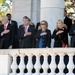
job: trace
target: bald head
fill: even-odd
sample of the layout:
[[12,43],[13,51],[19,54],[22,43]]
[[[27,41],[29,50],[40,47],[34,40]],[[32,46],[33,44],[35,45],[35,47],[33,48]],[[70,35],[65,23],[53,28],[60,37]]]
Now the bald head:
[[7,16],[3,16],[2,19],[2,24],[4,25],[8,23],[8,17]]

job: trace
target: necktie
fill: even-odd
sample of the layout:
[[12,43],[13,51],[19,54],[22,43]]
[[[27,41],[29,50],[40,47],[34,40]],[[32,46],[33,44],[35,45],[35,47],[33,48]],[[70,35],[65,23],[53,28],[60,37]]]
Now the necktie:
[[26,34],[26,28],[25,26],[24,31]]
[[6,30],[6,25],[4,25],[4,30]]

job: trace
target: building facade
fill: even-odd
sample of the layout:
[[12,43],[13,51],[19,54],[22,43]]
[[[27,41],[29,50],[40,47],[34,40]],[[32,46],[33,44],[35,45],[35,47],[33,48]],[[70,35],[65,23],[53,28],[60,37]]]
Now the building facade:
[[48,26],[51,31],[53,31],[56,25],[56,21],[59,19],[63,20],[64,16],[64,0],[13,0],[13,13],[12,11],[13,15],[13,19],[15,19],[18,23],[19,25],[22,24],[22,20],[23,16],[28,16],[34,24],[35,24],[40,21],[43,20],[49,21],[48,22]]

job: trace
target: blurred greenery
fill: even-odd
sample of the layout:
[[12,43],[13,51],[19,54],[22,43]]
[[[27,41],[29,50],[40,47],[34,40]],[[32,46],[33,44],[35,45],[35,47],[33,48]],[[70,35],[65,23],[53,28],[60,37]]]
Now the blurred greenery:
[[[8,13],[11,13],[12,15],[12,0],[0,0],[0,18]],[[71,14],[75,14],[75,0],[67,1],[69,0],[64,0],[65,2],[65,9],[67,10],[68,14],[73,13]]]
[[3,15],[4,17],[7,13],[11,13],[12,15],[12,0],[0,0],[0,19]]
[[75,0],[65,0],[65,9],[66,9],[68,14],[67,14],[69,18],[70,16],[71,20],[75,15]]

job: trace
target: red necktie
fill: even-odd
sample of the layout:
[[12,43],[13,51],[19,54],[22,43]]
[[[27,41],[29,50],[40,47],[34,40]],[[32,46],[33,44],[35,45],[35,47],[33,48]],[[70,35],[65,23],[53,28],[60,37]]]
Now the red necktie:
[[6,30],[6,24],[4,27],[4,30]]
[[24,33],[26,33],[26,26],[24,29]]

